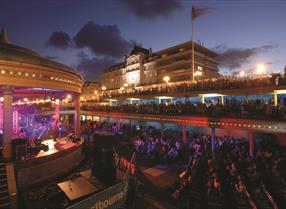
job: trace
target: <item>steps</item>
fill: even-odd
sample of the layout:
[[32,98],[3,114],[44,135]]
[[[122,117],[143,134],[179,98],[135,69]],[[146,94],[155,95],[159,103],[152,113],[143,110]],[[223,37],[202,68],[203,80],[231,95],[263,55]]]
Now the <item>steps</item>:
[[8,189],[7,179],[6,172],[5,164],[1,162],[0,163],[0,209],[9,209],[11,208],[10,197]]

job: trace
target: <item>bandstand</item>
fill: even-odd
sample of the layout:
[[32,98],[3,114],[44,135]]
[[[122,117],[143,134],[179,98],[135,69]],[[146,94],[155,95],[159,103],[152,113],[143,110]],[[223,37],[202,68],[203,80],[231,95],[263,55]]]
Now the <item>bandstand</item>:
[[[53,146],[48,152],[35,156],[37,157],[24,158],[16,162],[13,152],[12,144],[14,139],[19,137],[21,117],[26,117],[28,121],[33,121],[24,115],[20,115],[19,110],[32,105],[50,104],[49,106],[52,111],[53,122],[59,120],[60,116],[60,105],[63,101],[73,103],[74,109],[74,115],[72,127],[72,131],[78,137],[80,137],[80,95],[83,84],[83,80],[80,74],[69,67],[42,57],[38,54],[28,49],[18,46],[9,43],[5,30],[3,28],[0,35],[0,129],[3,134],[2,139],[2,159],[6,165],[7,181],[10,197],[16,188],[21,189],[57,176],[69,171],[80,163],[82,155],[81,149],[82,141],[77,142],[72,145],[58,143],[58,147],[54,146],[55,143],[49,143]],[[51,141],[56,142],[55,137]]]
[[[79,96],[83,83],[81,75],[70,68],[61,64],[44,58],[32,51],[9,43],[4,28],[1,33],[0,40],[0,77],[2,109],[3,115],[1,118],[3,126],[3,156],[4,160],[8,160],[12,158],[11,145],[11,141],[14,134],[17,134],[17,121],[14,117],[14,125],[13,122],[13,104],[21,104],[20,100],[27,100],[31,99],[37,103],[46,102],[51,102],[55,101],[55,106],[59,105],[61,98],[68,94],[72,95],[75,109],[75,134],[79,137],[80,127],[80,116],[80,100]],[[55,114],[59,114],[58,107],[55,107]]]

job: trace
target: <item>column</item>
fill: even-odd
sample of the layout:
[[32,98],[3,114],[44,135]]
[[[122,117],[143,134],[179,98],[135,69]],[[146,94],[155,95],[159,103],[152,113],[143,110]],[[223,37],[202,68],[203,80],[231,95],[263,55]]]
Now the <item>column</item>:
[[80,96],[79,94],[75,94],[74,99],[74,106],[75,110],[74,115],[74,125],[75,135],[79,137],[81,136],[80,123]]
[[215,150],[215,128],[213,127],[211,127],[211,149],[213,153]]
[[160,128],[159,126],[160,130],[161,135],[163,135],[164,131],[164,123],[163,122],[159,122],[160,124]]
[[205,104],[205,98],[202,94],[201,99],[201,103],[204,104]]
[[3,149],[2,153],[3,155],[3,159],[7,161],[12,159],[12,148],[11,143],[13,135],[13,111],[12,104],[13,100],[12,89],[14,89],[10,86],[4,86],[3,88],[2,86],[3,94],[3,100],[4,98],[3,105]]
[[161,98],[158,98],[158,103],[161,104],[162,100],[161,102]]
[[13,113],[13,132],[17,134],[19,130],[18,131],[19,126],[18,123],[19,125],[18,119],[19,121],[19,113],[17,108],[18,107],[14,108]]
[[60,119],[60,103],[58,100],[55,102],[54,113],[55,121],[59,121]]
[[3,108],[2,99],[0,102],[0,129],[4,128],[3,127]]
[[187,136],[186,125],[182,125],[182,140],[184,144],[187,144],[188,142]]
[[224,105],[224,95],[221,95],[221,104]]
[[253,131],[249,130],[248,134],[249,146],[249,156],[252,157],[254,156],[254,142]]
[[143,120],[138,120],[139,125],[143,127],[146,127],[146,122]]
[[274,105],[275,107],[278,106],[278,94],[274,93],[273,97],[274,95]]

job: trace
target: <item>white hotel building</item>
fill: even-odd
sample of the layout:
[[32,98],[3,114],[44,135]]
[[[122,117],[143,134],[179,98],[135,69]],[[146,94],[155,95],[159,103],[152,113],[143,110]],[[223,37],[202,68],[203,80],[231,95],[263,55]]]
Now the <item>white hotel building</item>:
[[[188,81],[192,80],[192,58],[191,41],[187,42],[170,47],[157,52],[153,52],[150,50],[137,46],[134,47],[129,56],[126,56],[123,62],[105,69],[101,77],[101,86],[106,88],[106,90],[116,90],[128,86],[129,88],[163,83],[163,79],[166,75],[170,78],[170,82]],[[200,71],[199,76],[196,76],[196,79],[219,77],[218,68],[218,62],[216,53],[204,47],[203,45],[195,43],[195,72]]]

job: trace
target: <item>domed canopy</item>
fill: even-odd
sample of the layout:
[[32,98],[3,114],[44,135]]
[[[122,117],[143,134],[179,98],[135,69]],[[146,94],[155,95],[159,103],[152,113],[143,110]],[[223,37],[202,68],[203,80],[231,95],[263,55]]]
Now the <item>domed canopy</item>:
[[[40,85],[42,84],[44,88],[51,88],[74,91],[81,92],[81,88],[83,84],[82,76],[72,68],[62,64],[50,60],[42,57],[38,54],[28,49],[15,45],[9,43],[4,27],[0,34],[0,64],[1,72],[0,85],[7,85],[8,80],[14,79],[15,81],[8,85],[18,86],[21,83],[14,82],[16,81],[22,82],[19,79],[24,78],[23,75],[25,75],[25,79],[20,85],[25,86],[31,83],[31,87],[41,87]],[[2,76],[8,76],[10,78],[7,80]],[[31,78],[29,81],[26,79]],[[32,84],[34,81],[35,85]]]
[[80,74],[71,68],[67,66],[50,60],[42,57],[38,54],[34,52],[33,51],[19,46],[11,44],[9,44],[6,32],[4,28],[1,30],[0,37],[0,59],[5,60],[15,61],[18,62],[22,62],[39,65],[47,67],[55,68],[66,71],[69,71],[74,73],[80,75]]

